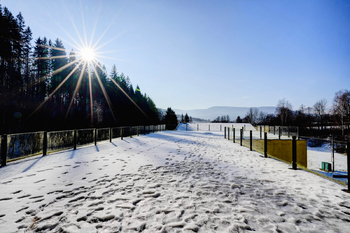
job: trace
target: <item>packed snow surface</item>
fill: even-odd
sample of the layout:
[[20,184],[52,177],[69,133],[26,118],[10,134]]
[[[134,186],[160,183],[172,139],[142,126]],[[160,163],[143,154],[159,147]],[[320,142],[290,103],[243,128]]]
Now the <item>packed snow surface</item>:
[[223,132],[201,131],[169,131],[130,138],[118,139],[92,146],[61,152],[14,163],[0,169],[0,232],[251,232],[350,232],[350,194],[343,192],[343,186],[302,170],[291,170],[289,165],[272,159],[264,158],[259,154],[223,138]]

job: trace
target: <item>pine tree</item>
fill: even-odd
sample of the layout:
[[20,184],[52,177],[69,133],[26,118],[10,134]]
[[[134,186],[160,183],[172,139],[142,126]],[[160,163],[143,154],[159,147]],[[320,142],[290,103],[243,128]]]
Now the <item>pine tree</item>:
[[178,123],[177,117],[174,111],[169,107],[168,109],[167,107],[166,113],[164,117],[164,123],[167,124],[167,129],[173,130],[174,129],[175,129]]
[[186,112],[184,120],[186,124],[187,123],[189,122],[189,117],[187,113]]
[[48,46],[47,41],[45,37],[42,39],[40,37],[35,41],[36,47],[35,45],[33,54],[35,59],[33,63],[34,71],[35,71],[33,80],[31,80],[31,83],[36,83],[37,85],[36,86],[32,88],[30,96],[35,97],[37,97],[41,102],[48,94],[48,78],[50,77],[46,76],[50,73],[50,68],[49,51],[47,47]]
[[[51,93],[55,91],[59,86],[65,78],[67,75],[67,70],[64,69],[62,70],[59,69],[62,68],[66,65],[67,65],[67,59],[65,49],[61,40],[60,39],[56,39],[55,43],[52,47],[51,53],[52,69],[54,73],[51,78],[51,82],[50,91]],[[52,100],[55,107],[55,111],[57,116],[58,124],[59,127],[62,127],[63,118],[64,113],[63,109],[64,103],[63,104],[64,98],[64,94],[61,86],[55,93]]]

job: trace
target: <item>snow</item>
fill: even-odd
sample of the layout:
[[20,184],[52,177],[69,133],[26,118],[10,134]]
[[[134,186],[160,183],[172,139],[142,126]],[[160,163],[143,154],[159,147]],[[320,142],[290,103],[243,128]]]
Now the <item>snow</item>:
[[302,170],[290,170],[290,165],[271,159],[264,158],[258,153],[224,139],[222,131],[196,131],[196,124],[190,124],[191,131],[186,131],[182,124],[178,131],[169,131],[130,138],[116,139],[111,143],[107,142],[52,154],[42,157],[33,157],[24,161],[18,161],[0,169],[0,232],[246,232],[250,231],[263,232],[350,232],[350,194],[343,192],[344,186]]
[[[325,145],[321,147],[308,147],[308,152],[307,150],[308,158],[308,167],[311,169],[315,169],[315,170],[320,168],[322,162],[325,162],[332,163],[332,150],[329,146]],[[347,171],[347,157],[346,155],[334,152],[334,169],[337,171]]]

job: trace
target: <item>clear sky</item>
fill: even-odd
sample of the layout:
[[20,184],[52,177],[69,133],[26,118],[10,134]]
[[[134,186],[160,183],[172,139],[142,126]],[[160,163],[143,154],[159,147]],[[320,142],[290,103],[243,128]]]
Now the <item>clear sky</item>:
[[133,86],[139,85],[142,93],[147,93],[160,108],[197,109],[219,106],[254,107],[263,106],[276,106],[278,100],[284,98],[292,104],[294,109],[298,109],[301,104],[312,106],[316,101],[325,98],[330,108],[336,92],[343,89],[350,89],[350,1],[328,0],[299,0],[291,1],[269,0],[265,1],[243,0],[235,1],[175,0],[142,1],[138,0],[121,1],[67,0],[0,0],[2,7],[6,6],[15,15],[22,11],[26,24],[31,27],[34,39],[45,36],[49,39],[61,38],[68,53],[77,43],[81,44],[79,37],[87,36],[87,40],[102,46],[98,51],[105,52],[100,59],[109,72],[114,63],[119,71],[130,77]]

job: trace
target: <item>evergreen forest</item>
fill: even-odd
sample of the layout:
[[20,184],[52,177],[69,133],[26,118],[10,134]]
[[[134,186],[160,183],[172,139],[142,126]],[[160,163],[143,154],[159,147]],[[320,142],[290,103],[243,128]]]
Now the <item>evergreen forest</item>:
[[156,107],[155,103],[146,93],[142,93],[139,86],[134,87],[128,76],[118,72],[115,65],[109,72],[104,65],[97,63],[92,67],[84,64],[78,59],[74,49],[67,54],[63,42],[59,39],[52,40],[42,36],[33,40],[31,28],[26,25],[21,12],[16,17],[5,7],[0,6],[0,134],[46,130],[46,131],[98,127],[107,127],[129,125],[140,125],[159,124],[163,118],[161,112]]

